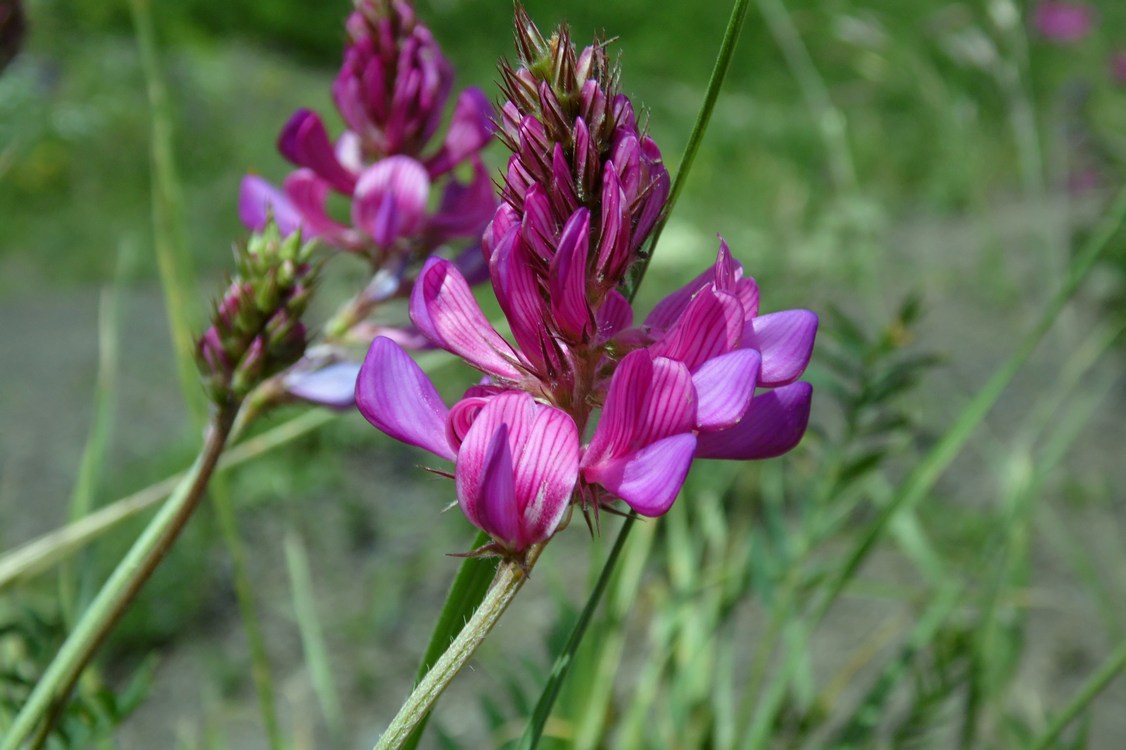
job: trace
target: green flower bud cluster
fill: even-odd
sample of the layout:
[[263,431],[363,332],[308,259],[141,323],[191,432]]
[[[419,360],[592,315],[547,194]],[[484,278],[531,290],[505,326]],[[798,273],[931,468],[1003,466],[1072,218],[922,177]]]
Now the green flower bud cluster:
[[306,329],[301,319],[311,297],[317,270],[311,259],[314,243],[302,243],[299,231],[284,238],[272,220],[262,231],[254,233],[246,244],[235,248],[237,273],[224,294],[216,303],[211,325],[198,340],[197,359],[209,396],[216,405],[230,406],[238,403],[260,383],[299,360],[306,350]]

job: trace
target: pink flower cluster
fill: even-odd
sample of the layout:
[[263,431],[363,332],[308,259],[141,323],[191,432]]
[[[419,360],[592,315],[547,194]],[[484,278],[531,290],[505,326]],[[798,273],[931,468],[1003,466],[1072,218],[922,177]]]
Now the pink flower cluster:
[[[284,234],[300,228],[306,237],[316,237],[332,246],[366,255],[378,268],[392,258],[422,258],[447,241],[459,238],[477,238],[497,206],[492,184],[478,153],[492,137],[492,108],[481,90],[469,87],[459,95],[451,122],[441,143],[431,146],[440,127],[453,83],[453,71],[431,34],[404,0],[363,0],[347,21],[348,39],[343,64],[332,88],[333,99],[347,129],[333,144],[319,115],[305,108],[295,113],[284,127],[277,142],[280,152],[297,167],[278,189],[258,176],[245,177],[240,196],[240,217],[249,228],[262,229],[270,211]],[[352,210],[349,224],[332,218],[325,204],[333,192],[348,198]],[[472,179],[463,183],[454,178],[453,171],[465,163],[472,170]],[[442,189],[436,210],[429,210],[431,190]]]
[[[722,242],[715,265],[659,303],[640,326],[634,326],[632,305],[618,289],[663,211],[670,181],[656,144],[639,129],[628,98],[614,90],[618,76],[600,43],[576,53],[564,27],[547,41],[518,8],[517,35],[522,67],[502,69],[507,102],[502,109],[502,139],[512,150],[503,190],[505,201],[496,212],[482,243],[494,290],[512,330],[513,346],[490,325],[458,269],[449,261],[432,257],[421,271],[410,298],[410,319],[432,343],[457,355],[486,375],[451,408],[405,351],[387,337],[373,341],[356,384],[356,404],[370,422],[390,436],[453,462],[458,502],[470,521],[493,537],[488,551],[516,556],[553,535],[574,502],[594,510],[619,498],[642,515],[657,516],[669,510],[694,458],[753,459],[778,455],[797,445],[807,426],[812,388],[798,380],[810,359],[818,318],[805,309],[758,315],[758,289]],[[596,413],[601,413],[589,442],[582,442]]]

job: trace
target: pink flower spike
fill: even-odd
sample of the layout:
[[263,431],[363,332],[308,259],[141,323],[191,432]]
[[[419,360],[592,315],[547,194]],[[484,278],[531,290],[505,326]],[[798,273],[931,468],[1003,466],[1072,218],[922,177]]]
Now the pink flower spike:
[[307,109],[299,109],[290,119],[283,128],[278,140],[278,148],[282,155],[298,166],[309,168],[328,182],[341,193],[351,195],[356,183],[356,176],[343,167],[338,160],[323,123],[317,114]]
[[729,429],[699,434],[695,454],[697,458],[748,460],[771,458],[786,453],[799,443],[808,425],[813,387],[804,381],[799,382],[764,392],[754,397],[747,412],[739,423]]
[[268,217],[272,214],[274,220],[283,236],[288,235],[300,228],[302,224],[301,214],[284,192],[275,187],[265,180],[254,175],[246,175],[241,182],[238,207],[240,220],[248,228],[255,231],[260,231],[265,228]]
[[410,313],[412,321],[424,334],[441,347],[461,357],[480,370],[505,380],[516,381],[523,377],[523,372],[514,365],[518,358],[512,348],[491,326],[475,300],[465,279],[449,260],[431,257],[423,267],[418,276],[411,294]]
[[471,522],[488,533],[502,546],[514,552],[522,552],[533,544],[546,540],[553,534],[567,509],[578,477],[579,447],[577,428],[570,416],[556,408],[536,403],[527,393],[506,391],[489,400],[473,420],[459,451],[455,475],[459,504]]
[[795,381],[804,371],[811,357],[818,325],[818,316],[809,310],[796,309],[772,313],[751,319],[747,323],[742,336],[742,346],[756,349],[762,354],[762,369],[759,385],[769,387],[786,385]]
[[[667,509],[677,494],[689,467],[696,446],[691,434],[697,419],[697,399],[691,376],[685,364],[666,358],[653,356],[646,350],[637,350],[626,356],[619,365],[612,379],[600,422],[582,460],[583,477],[588,481],[600,484],[640,512],[649,514],[658,509]],[[688,438],[665,443],[663,448],[652,447],[674,436]]]
[[718,430],[733,426],[743,417],[751,403],[758,379],[761,362],[760,353],[752,349],[739,349],[705,361],[691,376],[698,400],[696,425],[701,430]]
[[373,341],[356,380],[355,397],[359,410],[370,423],[390,436],[408,444],[423,448],[443,458],[454,460],[455,453],[446,436],[446,422],[449,411],[431,381],[421,369],[397,344],[383,336]]
[[389,247],[400,237],[416,233],[424,223],[430,187],[430,180],[423,166],[414,159],[404,156],[392,156],[378,162],[364,171],[357,182],[353,207],[353,219],[356,225],[368,232],[379,247]]

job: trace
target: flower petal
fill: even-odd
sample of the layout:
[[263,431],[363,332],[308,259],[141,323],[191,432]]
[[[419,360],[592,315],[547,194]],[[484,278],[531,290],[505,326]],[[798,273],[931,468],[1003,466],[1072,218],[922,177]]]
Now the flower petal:
[[446,436],[446,422],[448,410],[432,383],[418,365],[396,344],[387,338],[378,337],[373,342],[356,379],[355,399],[359,410],[370,423],[387,434],[403,442],[423,448],[441,457],[453,460],[455,453]]
[[742,336],[742,346],[758,349],[762,356],[762,369],[759,385],[771,387],[789,384],[797,379],[804,371],[810,360],[818,325],[818,316],[809,310],[796,309],[767,314],[748,321]]
[[477,413],[462,442],[455,474],[459,503],[470,520],[506,546],[518,550],[550,537],[567,509],[577,479],[579,450],[577,428],[569,415],[557,409],[539,404],[524,392],[506,392],[494,396]]
[[492,181],[484,164],[479,159],[473,158],[474,176],[467,184],[451,178],[444,190],[437,210],[427,221],[428,235],[437,246],[451,239],[468,236],[478,239],[485,227],[493,217],[497,204]]
[[692,378],[698,399],[697,414],[697,427],[701,430],[716,430],[731,427],[741,419],[749,407],[756,387],[761,361],[759,353],[752,349],[739,349],[706,361],[693,373]]
[[712,432],[700,432],[695,457],[743,460],[771,458],[787,452],[799,443],[808,424],[813,386],[803,381],[764,392],[754,397],[749,408],[741,421],[729,429]]
[[609,292],[604,299],[596,314],[597,324],[597,339],[599,343],[607,341],[632,324],[633,320],[633,311],[629,301],[618,291],[614,289]]
[[289,235],[303,225],[301,213],[283,191],[275,187],[265,180],[255,175],[246,175],[241,182],[238,207],[240,220],[247,228],[257,231],[264,229],[271,214],[282,235]]
[[744,329],[743,307],[737,297],[731,293],[705,288],[692,299],[679,319],[651,349],[653,355],[672,358],[685,363],[690,370],[695,370],[705,361],[735,348]]
[[283,128],[278,140],[278,149],[285,157],[298,166],[309,168],[343,194],[350,195],[356,184],[356,177],[341,165],[337,158],[336,153],[321,119],[317,114],[307,109],[298,109]]
[[423,226],[430,188],[430,180],[423,165],[407,156],[391,156],[376,163],[362,173],[356,185],[352,211],[354,223],[369,233],[378,246],[388,247],[401,237],[415,234]]
[[679,434],[662,439],[638,451],[608,462],[585,468],[582,473],[587,481],[599,484],[623,500],[637,512],[650,517],[662,515],[671,507],[683,483],[691,464],[696,447],[696,437],[691,434]]
[[430,176],[434,178],[454,168],[464,160],[480,151],[488,142],[492,136],[493,128],[493,110],[487,96],[479,88],[471,87],[466,89],[459,95],[444,144],[439,152],[427,161],[427,168]]
[[550,265],[549,274],[549,298],[551,310],[559,331],[572,342],[586,341],[593,332],[594,323],[587,296],[587,263],[589,252],[590,213],[586,208],[578,210],[569,218],[560,235],[558,247]]
[[648,350],[636,350],[625,357],[614,373],[600,421],[583,459],[584,467],[606,462],[632,453],[670,435],[689,432],[694,428],[697,411],[696,397],[690,374],[683,363],[661,357],[652,357]]
[[485,372],[507,380],[520,380],[523,373],[513,364],[517,358],[511,347],[491,326],[475,300],[465,279],[450,261],[439,258],[430,258],[420,272],[411,295],[410,314],[415,325],[434,342]]
[[305,401],[338,409],[351,408],[355,403],[355,395],[357,379],[361,365],[354,362],[336,362],[318,370],[307,372],[292,372],[284,378],[285,388],[289,394]]

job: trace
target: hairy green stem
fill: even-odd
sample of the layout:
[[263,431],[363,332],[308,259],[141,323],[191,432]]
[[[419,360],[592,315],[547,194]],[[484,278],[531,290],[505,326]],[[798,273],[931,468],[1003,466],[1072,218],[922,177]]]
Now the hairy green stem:
[[14,720],[0,750],[16,750],[42,722],[61,710],[79,676],[171,547],[201,500],[231,431],[232,415],[220,412],[209,426],[200,454],[175,493],[152,520],[114,571],[64,643]]
[[376,745],[374,750],[396,750],[403,746],[418,724],[425,719],[433,705],[453,679],[469,660],[498,621],[527,579],[527,572],[534,564],[545,545],[541,544],[530,548],[526,567],[509,561],[501,564],[491,587],[462,630],[414,689]]

